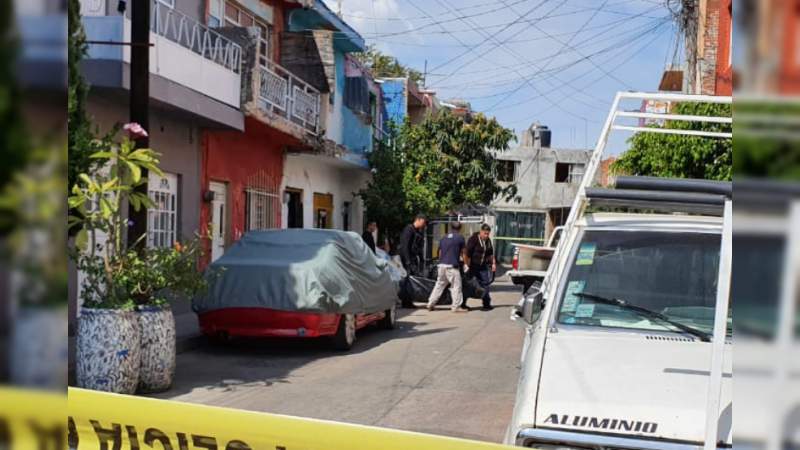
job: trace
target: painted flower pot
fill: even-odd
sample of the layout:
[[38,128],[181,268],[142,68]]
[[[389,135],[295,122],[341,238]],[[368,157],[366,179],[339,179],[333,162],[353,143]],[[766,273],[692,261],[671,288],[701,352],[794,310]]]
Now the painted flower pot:
[[140,335],[137,314],[133,311],[124,311],[120,310],[83,308],[79,317],[76,354],[76,380],[79,387],[102,391],[129,394],[134,393],[138,384],[140,368]]
[[58,307],[51,308],[37,307],[22,307],[16,313],[11,335],[11,354],[10,375],[11,381],[14,385],[21,386],[61,390],[67,386],[68,350],[67,340],[63,338],[67,335],[67,309]]
[[137,311],[138,321],[141,338],[141,349],[140,353],[141,363],[139,382],[139,392],[157,392],[166,390],[171,387],[174,375],[176,362],[176,345],[175,322],[171,309],[167,306],[141,306]]

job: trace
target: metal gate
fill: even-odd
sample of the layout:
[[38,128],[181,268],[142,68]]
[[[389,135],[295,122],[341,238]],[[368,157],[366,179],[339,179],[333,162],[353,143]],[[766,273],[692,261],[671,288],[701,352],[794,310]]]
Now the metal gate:
[[497,223],[495,235],[496,246],[495,247],[497,260],[502,263],[510,263],[513,255],[513,247],[511,243],[542,244],[544,241],[546,216],[545,212],[527,212],[499,211],[496,213]]

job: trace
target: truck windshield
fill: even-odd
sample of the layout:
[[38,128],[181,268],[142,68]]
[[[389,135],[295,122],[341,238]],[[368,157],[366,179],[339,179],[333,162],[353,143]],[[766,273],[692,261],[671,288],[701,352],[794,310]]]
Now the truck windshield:
[[[571,267],[562,298],[558,319],[559,323],[619,328],[684,332],[687,326],[704,333],[713,333],[720,245],[720,234],[706,233],[601,230],[590,230],[585,232]],[[592,296],[619,300],[628,305],[659,313],[663,318],[644,314],[632,308],[610,302],[593,301]],[[682,324],[684,329],[670,322]]]

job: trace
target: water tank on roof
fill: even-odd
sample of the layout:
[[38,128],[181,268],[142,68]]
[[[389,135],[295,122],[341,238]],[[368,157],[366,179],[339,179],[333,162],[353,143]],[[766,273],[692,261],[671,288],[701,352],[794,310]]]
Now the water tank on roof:
[[529,147],[550,147],[551,143],[551,131],[546,125],[542,125],[535,121],[529,128],[523,139],[522,145]]

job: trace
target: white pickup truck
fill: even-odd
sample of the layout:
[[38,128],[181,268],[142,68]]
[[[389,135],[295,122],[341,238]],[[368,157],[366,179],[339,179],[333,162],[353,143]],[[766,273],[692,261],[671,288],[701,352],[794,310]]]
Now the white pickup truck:
[[[732,382],[730,296],[732,205],[732,183],[640,177],[617,177],[614,189],[591,187],[611,129],[653,133],[653,128],[614,124],[617,118],[633,119],[651,114],[619,109],[621,100],[658,100],[730,103],[730,98],[668,94],[618,93],[542,283],[528,287],[510,317],[525,329],[516,401],[504,441],[508,444],[552,450],[700,450],[732,448]],[[683,116],[669,112],[669,119],[730,124],[730,117]],[[731,131],[691,131],[691,135],[731,139]],[[683,130],[666,130],[679,135]]]
[[523,287],[523,292],[528,290],[529,287],[536,282],[541,282],[544,278],[546,274],[553,255],[564,228],[563,226],[558,226],[553,231],[546,245],[540,246],[516,243],[512,243],[514,250],[512,262],[512,270],[506,272],[514,285],[519,285]]
[[[516,319],[526,327],[516,404],[506,443],[539,448],[580,449],[695,449],[703,443],[706,403],[722,223],[720,217],[596,213],[583,218],[567,238],[569,267],[558,275],[547,296],[534,286],[526,294]],[[731,444],[731,345],[725,344],[726,368],[722,388],[724,426],[720,427],[719,442]]]

